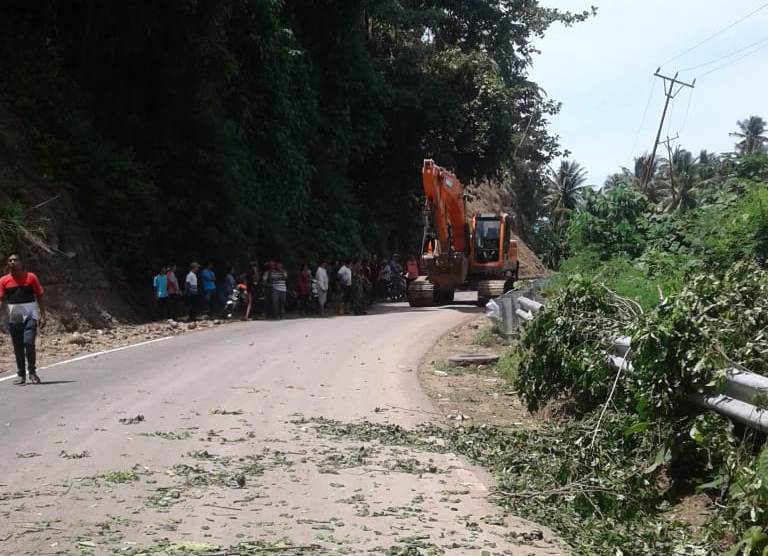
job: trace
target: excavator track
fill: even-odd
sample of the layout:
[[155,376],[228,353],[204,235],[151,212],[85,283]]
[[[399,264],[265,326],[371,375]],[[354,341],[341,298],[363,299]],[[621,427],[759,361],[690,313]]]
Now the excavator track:
[[435,286],[425,277],[420,277],[409,284],[407,295],[408,302],[411,307],[420,307],[435,306]]
[[478,305],[483,306],[491,299],[498,297],[504,294],[507,288],[507,280],[482,280],[478,282]]

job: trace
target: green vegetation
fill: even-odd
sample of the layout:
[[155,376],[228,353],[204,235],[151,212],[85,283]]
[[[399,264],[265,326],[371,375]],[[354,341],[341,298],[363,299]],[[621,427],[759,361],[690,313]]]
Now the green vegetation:
[[345,2],[255,0],[214,2],[174,0],[152,8],[130,1],[108,6],[90,2],[9,2],[0,7],[0,90],[25,121],[43,171],[73,195],[79,211],[100,243],[103,258],[116,275],[148,273],[173,257],[178,263],[215,256],[222,265],[253,257],[283,256],[290,264],[321,255],[332,257],[407,248],[418,242],[421,161],[431,156],[469,182],[486,179],[512,184],[527,223],[535,221],[543,192],[540,169],[560,153],[555,139],[546,129],[547,117],[559,109],[528,76],[533,39],[541,36],[554,21],[569,25],[589,17],[589,12],[572,14],[542,7],[535,1],[445,2],[406,0]]
[[95,480],[102,480],[111,484],[119,484],[132,482],[139,479],[138,473],[132,469],[127,470],[114,471],[97,475]]
[[[728,552],[733,555],[768,554],[768,451],[763,438],[693,404],[689,396],[706,393],[721,384],[726,368],[737,367],[768,374],[768,198],[768,161],[765,123],[755,116],[739,123],[737,155],[718,157],[704,151],[697,158],[680,147],[654,162],[646,156],[636,160],[633,168],[610,177],[601,190],[579,190],[571,206],[560,204],[541,227],[539,245],[551,251],[547,259],[558,264],[561,272],[549,287],[547,305],[524,330],[520,341],[505,358],[505,371],[531,410],[552,406],[564,417],[555,442],[521,477],[535,477],[511,487],[510,497],[532,496],[548,503],[525,511],[538,519],[548,519],[584,554],[704,554]],[[706,523],[698,528],[676,518],[679,504],[697,493],[708,500]],[[618,371],[605,360],[615,337],[630,335],[632,371],[625,365]],[[541,484],[535,479],[543,463],[552,465]],[[527,441],[523,452],[536,449]]]

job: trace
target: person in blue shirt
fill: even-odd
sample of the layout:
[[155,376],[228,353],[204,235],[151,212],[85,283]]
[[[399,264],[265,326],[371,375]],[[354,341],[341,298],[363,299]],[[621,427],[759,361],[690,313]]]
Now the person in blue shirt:
[[154,296],[156,303],[158,315],[161,319],[167,318],[168,287],[167,286],[167,270],[164,266],[153,279]]
[[208,312],[209,318],[213,318],[214,308],[214,304],[216,296],[216,276],[213,270],[213,264],[209,263],[201,273],[202,284],[202,288],[206,306]]

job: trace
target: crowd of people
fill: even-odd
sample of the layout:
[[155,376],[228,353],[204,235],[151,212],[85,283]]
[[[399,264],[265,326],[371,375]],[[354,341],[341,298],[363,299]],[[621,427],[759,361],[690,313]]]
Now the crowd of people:
[[404,301],[408,283],[419,277],[418,259],[411,255],[403,266],[399,255],[395,254],[389,259],[380,259],[376,256],[336,261],[331,264],[323,260],[318,265],[303,264],[294,272],[288,272],[280,260],[271,260],[262,266],[256,261],[251,261],[243,272],[237,273],[233,266],[219,275],[211,262],[203,267],[194,261],[185,274],[178,274],[176,265],[171,264],[161,268],[152,280],[157,316],[163,319],[178,319],[184,314],[192,322],[201,317],[240,316],[245,319],[263,318],[283,319],[287,312],[295,311],[302,315],[317,314],[324,316],[331,314],[365,314],[372,303],[378,300]]

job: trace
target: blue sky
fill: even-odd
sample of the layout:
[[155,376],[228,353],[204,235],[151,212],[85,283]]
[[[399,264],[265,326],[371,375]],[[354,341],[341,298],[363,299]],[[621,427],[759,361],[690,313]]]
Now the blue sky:
[[[661,80],[651,77],[658,66],[765,4],[767,0],[541,0],[546,6],[577,11],[596,5],[599,11],[596,17],[570,28],[556,24],[538,44],[541,54],[535,57],[531,76],[551,97],[563,103],[562,112],[552,119],[550,129],[560,136],[562,146],[572,152],[571,157],[586,167],[590,184],[602,185],[606,176],[624,166],[631,166],[633,157],[651,149],[664,101]],[[681,72],[680,78],[689,81],[698,76],[695,90],[683,90],[673,103],[668,129],[670,136],[680,133],[680,144],[695,153],[704,148],[719,152],[733,151],[734,139],[727,134],[736,129],[736,121],[754,114],[768,118],[768,10],[767,6],[753,16],[690,52],[662,66],[662,72],[673,76],[676,71],[713,61],[727,54],[757,43],[740,53],[700,68]],[[759,51],[738,61],[739,57],[762,47]]]

